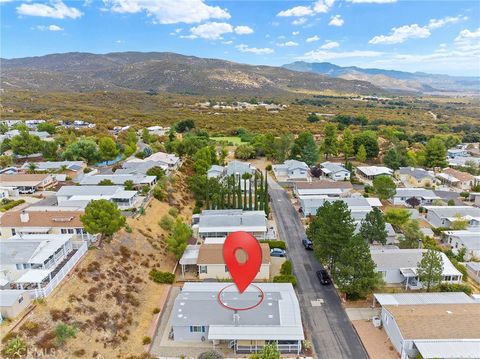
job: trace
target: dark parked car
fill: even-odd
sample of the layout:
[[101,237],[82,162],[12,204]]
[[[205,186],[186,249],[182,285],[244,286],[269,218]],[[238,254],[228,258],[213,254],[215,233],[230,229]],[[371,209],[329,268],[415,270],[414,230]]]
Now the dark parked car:
[[302,243],[306,250],[313,250],[313,244],[308,238],[304,238],[302,241]]
[[327,285],[331,284],[331,280],[329,275],[327,271],[324,269],[317,271],[316,274],[319,280],[322,285]]

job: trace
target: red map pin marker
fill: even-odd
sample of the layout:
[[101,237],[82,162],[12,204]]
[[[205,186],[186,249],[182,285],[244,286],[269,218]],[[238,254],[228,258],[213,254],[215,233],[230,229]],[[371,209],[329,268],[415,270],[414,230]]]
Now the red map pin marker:
[[[240,293],[243,293],[257,275],[262,261],[262,251],[259,243],[257,239],[248,233],[241,231],[230,233],[226,239],[223,246],[223,256],[228,269]],[[247,255],[246,261],[241,263],[237,260],[236,253],[240,249],[245,251]]]

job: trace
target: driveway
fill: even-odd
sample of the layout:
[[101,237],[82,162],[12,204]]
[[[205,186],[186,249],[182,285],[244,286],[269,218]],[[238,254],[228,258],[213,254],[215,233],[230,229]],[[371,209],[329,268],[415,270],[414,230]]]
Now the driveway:
[[301,243],[301,239],[306,237],[305,231],[295,210],[286,192],[275,182],[269,178],[269,192],[271,199],[273,213],[277,222],[278,233],[280,237],[286,241],[288,249],[287,255],[293,263],[294,273],[297,277],[297,283],[296,290],[300,305],[304,327],[308,338],[312,343],[317,358],[334,359],[346,358],[351,359],[362,359],[368,357],[349,319],[333,286],[321,286],[314,272],[322,268],[311,251],[307,253]]

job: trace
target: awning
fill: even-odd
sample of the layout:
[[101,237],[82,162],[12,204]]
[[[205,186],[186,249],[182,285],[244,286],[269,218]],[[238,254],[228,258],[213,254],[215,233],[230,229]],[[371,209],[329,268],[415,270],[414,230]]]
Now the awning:
[[446,358],[444,359],[453,358],[467,358],[472,359],[480,357],[480,340],[444,340],[435,341],[414,341],[416,347],[424,359],[437,358]]
[[19,233],[47,233],[52,229],[49,227],[24,227],[22,228],[16,229],[16,232]]
[[182,265],[193,265],[197,264],[197,262],[199,251],[200,246],[198,245],[187,245],[187,247],[184,252],[179,262]]
[[48,269],[31,269],[24,273],[20,278],[15,281],[17,283],[39,283],[43,281],[44,279],[48,277],[52,270]]
[[304,340],[304,335],[302,325],[294,326],[240,326],[218,325],[209,325],[208,338],[210,340]]
[[400,270],[401,274],[405,277],[415,277],[417,276],[416,269],[414,268],[400,268]]

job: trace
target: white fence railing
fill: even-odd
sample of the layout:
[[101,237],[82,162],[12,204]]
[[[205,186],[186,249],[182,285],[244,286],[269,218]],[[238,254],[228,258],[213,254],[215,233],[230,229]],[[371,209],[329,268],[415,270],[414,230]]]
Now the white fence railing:
[[[31,290],[31,294],[33,299],[41,298],[47,296],[55,289],[78,262],[83,255],[87,252],[88,246],[86,242],[83,242],[78,248],[77,252],[73,255],[70,259],[61,269],[51,280],[46,286],[42,288],[38,288]],[[74,248],[78,246],[78,244],[74,244]]]

